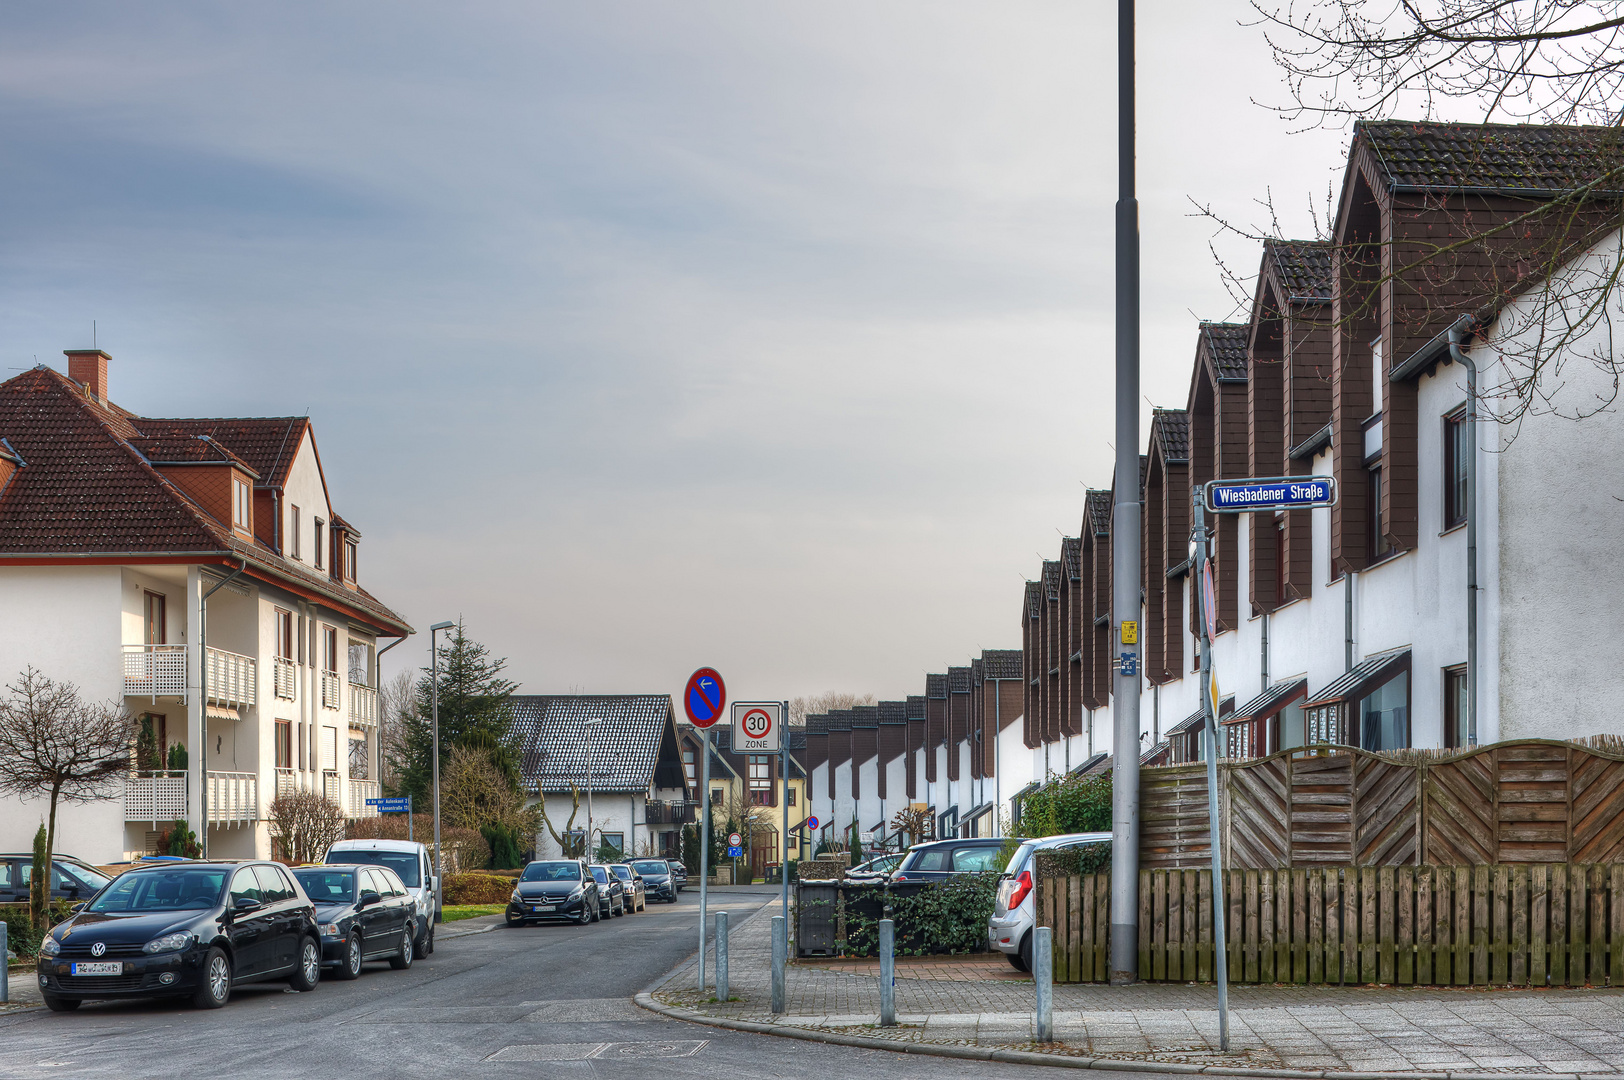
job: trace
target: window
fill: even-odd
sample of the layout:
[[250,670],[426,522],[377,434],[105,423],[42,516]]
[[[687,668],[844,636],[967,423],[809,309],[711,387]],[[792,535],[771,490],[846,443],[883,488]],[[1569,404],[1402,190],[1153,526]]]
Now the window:
[[259,883],[260,895],[263,902],[269,904],[293,898],[294,892],[283,880],[280,872],[275,866],[259,865],[252,868]]
[[1447,530],[1466,522],[1469,496],[1467,473],[1470,449],[1467,440],[1467,428],[1464,407],[1443,418],[1444,500],[1444,525]]
[[366,732],[352,727],[349,732],[348,773],[352,780],[368,780],[370,772],[370,759],[368,738]]
[[322,519],[316,517],[313,521],[313,561],[315,569],[322,569],[324,565],[324,523]]
[[1370,469],[1368,474],[1369,478],[1366,514],[1367,518],[1367,542],[1370,561],[1374,561],[1386,555],[1392,550],[1385,535],[1381,509],[1382,493],[1382,470],[1379,466]]
[[687,781],[690,786],[694,785],[696,780],[695,765],[695,752],[690,749],[686,749],[682,752],[685,773]]
[[276,629],[276,655],[285,660],[291,661],[294,656],[294,647],[292,613],[281,609],[275,609],[274,614]]
[[251,528],[251,489],[248,483],[240,479],[234,479],[233,524],[245,530]]
[[371,646],[364,642],[349,641],[347,649],[348,655],[348,679],[350,683],[365,686],[371,686],[369,675],[372,665]]
[[328,726],[323,726],[321,730],[321,737],[319,746],[320,754],[320,766],[323,771],[336,771],[337,759],[338,731],[336,727]]
[[231,900],[234,905],[242,901],[261,902],[261,886],[252,866],[239,869],[233,877],[231,885]]
[[1361,722],[1360,746],[1367,751],[1380,751],[1409,747],[1408,696],[1408,671],[1402,671],[1360,700],[1358,712]]
[[327,627],[322,629],[322,670],[326,673],[336,674],[338,667],[338,632],[336,628]]
[[797,805],[797,789],[790,787],[786,789],[787,802],[787,806],[794,807]]
[[275,734],[275,767],[282,769],[289,769],[293,768],[292,737],[292,723],[287,720],[277,720]]
[[301,522],[300,507],[290,504],[290,525],[289,548],[292,558],[301,560]]
[[960,872],[984,872],[999,869],[998,857],[1002,849],[998,848],[978,846],[971,848],[958,848],[953,851],[953,870]]
[[1372,354],[1373,396],[1370,414],[1374,415],[1383,413],[1383,399],[1386,369],[1386,360],[1383,340],[1379,337],[1372,342]]
[[719,788],[714,788],[710,793],[711,802],[713,807],[722,805],[724,801],[724,790]]
[[614,851],[623,853],[625,848],[624,841],[624,834],[620,832],[602,832],[602,846],[612,849]]
[[149,645],[160,645],[166,643],[166,600],[164,595],[148,591],[144,593],[145,615],[145,643]]
[[1305,709],[1306,727],[1306,740],[1309,745],[1320,744],[1346,745],[1346,741],[1342,728],[1342,705],[1339,701]]
[[1465,748],[1469,746],[1469,729],[1467,667],[1463,666],[1448,668],[1443,670],[1444,707],[1443,711],[1444,745],[1450,748]]
[[343,546],[344,557],[343,576],[346,581],[355,581],[357,576],[357,542],[353,539],[346,536]]
[[1285,537],[1285,512],[1277,512],[1274,519],[1275,561],[1275,604],[1284,605],[1287,599],[1286,590],[1287,575]]
[[748,755],[748,777],[749,787],[753,797],[758,793],[770,793],[772,782],[772,776],[771,755]]

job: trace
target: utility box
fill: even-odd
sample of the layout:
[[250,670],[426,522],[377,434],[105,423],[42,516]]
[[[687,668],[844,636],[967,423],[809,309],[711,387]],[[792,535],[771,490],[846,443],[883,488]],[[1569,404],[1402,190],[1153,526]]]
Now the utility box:
[[796,952],[797,957],[836,956],[837,907],[840,888],[839,881],[800,881],[796,887],[796,926],[795,930]]

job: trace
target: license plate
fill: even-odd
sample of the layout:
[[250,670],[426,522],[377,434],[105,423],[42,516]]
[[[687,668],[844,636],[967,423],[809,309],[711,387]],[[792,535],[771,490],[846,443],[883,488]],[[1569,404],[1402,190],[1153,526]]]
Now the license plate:
[[532,907],[534,912],[547,912],[553,910],[553,905],[536,905]]
[[122,974],[122,962],[76,962],[71,965],[71,974],[77,976],[105,976]]

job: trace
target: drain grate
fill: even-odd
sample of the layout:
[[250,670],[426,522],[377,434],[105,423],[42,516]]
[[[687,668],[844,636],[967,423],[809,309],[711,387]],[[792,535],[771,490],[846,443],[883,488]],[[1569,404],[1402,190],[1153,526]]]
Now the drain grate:
[[708,1044],[709,1040],[667,1040],[651,1042],[553,1043],[510,1045],[486,1057],[486,1061],[538,1062],[549,1061],[667,1058],[694,1056]]

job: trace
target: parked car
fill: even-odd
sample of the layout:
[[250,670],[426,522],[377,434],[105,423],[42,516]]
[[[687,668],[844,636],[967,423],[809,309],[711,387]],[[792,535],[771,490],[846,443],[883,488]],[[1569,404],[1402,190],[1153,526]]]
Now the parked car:
[[190,861],[133,868],[116,879],[68,919],[51,930],[40,946],[37,971],[44,1002],[54,1012],[72,1011],[87,999],[189,995],[199,1008],[216,1008],[226,1004],[235,985],[284,978],[298,991],[314,990],[320,978],[321,948],[314,906],[285,868],[270,862]]
[[340,979],[357,979],[366,960],[386,960],[398,971],[410,967],[415,955],[416,908],[414,899],[398,876],[389,868],[360,865],[331,865],[295,868],[292,875],[315,906],[322,943],[322,966],[334,968]]
[[[112,879],[90,864],[71,856],[55,853],[52,858],[53,870],[51,895],[53,899],[72,902],[90,899]],[[28,902],[33,868],[33,857],[31,853],[0,853],[0,903]]]
[[876,882],[885,881],[904,859],[906,853],[896,852],[882,855],[851,868],[846,875],[847,879],[859,882]]
[[437,880],[434,876],[430,849],[420,842],[382,839],[351,839],[332,844],[322,862],[330,864],[361,864],[382,866],[394,872],[407,888],[413,899],[417,923],[417,933],[414,939],[414,954],[420,957],[434,953],[434,927],[441,917],[440,894]]
[[599,888],[601,915],[605,917],[617,917],[626,915],[626,908],[624,895],[625,891],[620,879],[609,871],[605,865],[593,864],[590,869]]
[[677,903],[677,887],[670,867],[664,860],[652,859],[634,860],[629,867],[642,881],[646,898],[651,897],[671,903]]
[[1112,836],[1108,831],[1062,835],[1024,841],[1011,857],[1000,879],[993,913],[989,921],[989,941],[992,947],[1004,953],[1012,966],[1021,971],[1030,971],[1032,958],[1032,931],[1035,924],[1035,891],[1032,871],[1035,854],[1040,851],[1070,849],[1110,843]]
[[632,913],[646,910],[646,889],[642,877],[628,863],[609,864],[609,870],[619,878],[626,890],[626,904]]
[[569,920],[582,925],[600,920],[601,914],[599,887],[591,869],[584,859],[531,861],[522,871],[506,909],[506,922],[509,927],[550,919]]
[[1000,869],[998,856],[1005,842],[1002,838],[970,838],[933,841],[915,845],[909,849],[898,868],[890,876],[892,882],[915,882],[947,879],[956,874],[996,871]]
[[688,872],[685,864],[679,860],[666,860],[668,866],[671,870],[678,894],[687,885],[688,877]]

